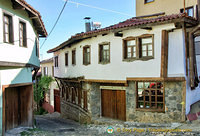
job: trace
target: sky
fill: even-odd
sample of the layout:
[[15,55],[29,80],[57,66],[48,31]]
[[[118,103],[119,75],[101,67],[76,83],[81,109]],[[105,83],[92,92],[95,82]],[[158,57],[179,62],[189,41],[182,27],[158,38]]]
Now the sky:
[[[53,48],[59,45],[70,38],[71,36],[77,34],[75,33],[85,32],[85,22],[84,18],[87,17],[91,17],[91,21],[97,22],[101,22],[102,26],[100,27],[103,28],[120,22],[135,16],[135,0],[69,0],[64,10],[60,19],[55,28],[51,34],[47,39],[45,43],[40,50],[40,60],[46,59],[51,57],[54,55],[51,53],[47,53],[48,50]],[[50,32],[55,23],[58,16],[62,9],[65,2],[65,0],[26,0],[33,8],[40,12],[43,21],[46,29],[48,33]],[[40,47],[45,39],[46,38],[40,38]],[[84,6],[81,4],[87,5],[89,6]],[[82,3],[80,4],[74,4],[76,3]],[[99,10],[101,9],[107,9],[105,10]]]

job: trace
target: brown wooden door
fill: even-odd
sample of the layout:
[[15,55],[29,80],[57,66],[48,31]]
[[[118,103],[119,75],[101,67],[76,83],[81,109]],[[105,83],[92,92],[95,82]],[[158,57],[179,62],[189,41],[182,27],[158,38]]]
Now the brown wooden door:
[[55,90],[54,88],[54,111],[61,113],[60,106],[60,90]]
[[102,116],[111,118],[115,119],[126,120],[126,106],[125,91],[121,90],[102,90],[101,94],[102,100]]
[[6,88],[5,91],[5,130],[7,130],[17,127],[20,122],[18,121],[20,121],[19,116],[19,94],[18,94],[19,92],[17,88]]

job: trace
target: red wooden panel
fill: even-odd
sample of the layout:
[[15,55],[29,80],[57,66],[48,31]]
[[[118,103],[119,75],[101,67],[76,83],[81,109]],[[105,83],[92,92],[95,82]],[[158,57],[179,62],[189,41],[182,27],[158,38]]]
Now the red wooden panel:
[[60,106],[60,91],[59,90],[55,90],[54,88],[54,110],[57,112],[61,113]]

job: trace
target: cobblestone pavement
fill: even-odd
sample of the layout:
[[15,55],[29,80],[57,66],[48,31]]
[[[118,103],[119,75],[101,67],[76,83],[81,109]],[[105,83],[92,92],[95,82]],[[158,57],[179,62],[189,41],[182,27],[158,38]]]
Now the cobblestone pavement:
[[[170,124],[150,124],[134,123],[128,122],[117,124],[111,125],[97,125],[93,124],[89,125],[81,125],[78,123],[71,120],[65,120],[58,117],[38,116],[36,116],[36,122],[37,128],[34,129],[30,128],[18,128],[11,131],[7,132],[6,136],[18,136],[22,135],[39,136],[110,136],[163,136],[200,136],[200,122],[198,122],[183,124],[176,123]],[[109,134],[108,129],[110,126],[110,133],[113,129],[113,133]]]

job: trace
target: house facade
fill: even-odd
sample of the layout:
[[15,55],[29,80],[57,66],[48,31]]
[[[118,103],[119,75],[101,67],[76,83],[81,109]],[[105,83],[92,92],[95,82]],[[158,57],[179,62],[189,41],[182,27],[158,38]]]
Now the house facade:
[[97,30],[77,34],[58,46],[48,51],[48,53],[54,53],[54,61],[55,65],[54,74],[55,78],[59,81],[59,87],[61,91],[61,115],[66,118],[70,118],[82,122],[90,122],[97,118],[105,117],[127,121],[144,122],[178,122],[185,121],[185,116],[190,112],[190,105],[200,99],[197,76],[193,46],[191,43],[186,42],[188,39],[186,35],[194,27],[198,24],[197,20],[184,14],[178,14],[163,16],[155,18],[145,19],[132,18],[112,26]]
[[[47,59],[40,62],[42,63],[40,63],[42,76],[49,76],[54,77],[54,67],[53,58],[49,58],[51,59]],[[54,108],[56,104],[54,104],[54,90],[59,90],[59,87],[58,89],[56,81],[53,81],[50,85],[50,90],[46,93],[45,98],[45,102],[49,104],[53,109],[53,112],[56,108],[54,110]],[[49,106],[46,106],[47,110],[49,110]]]
[[0,131],[4,136],[4,132],[20,125],[25,126],[33,126],[33,112],[32,108],[33,104],[33,92],[32,75],[32,71],[36,74],[39,69],[40,64],[39,57],[39,48],[38,40],[39,36],[46,37],[47,35],[45,28],[40,16],[39,12],[34,9],[27,3],[23,0],[0,0],[0,17],[1,18],[0,25],[0,74]]
[[[171,0],[136,0],[136,15],[137,17],[142,16],[156,15],[157,16],[162,15],[166,15],[182,13],[184,12],[184,0],[175,0],[177,1]],[[189,16],[197,17],[198,12],[197,3],[198,0],[185,0],[185,8],[186,14],[187,12]]]

